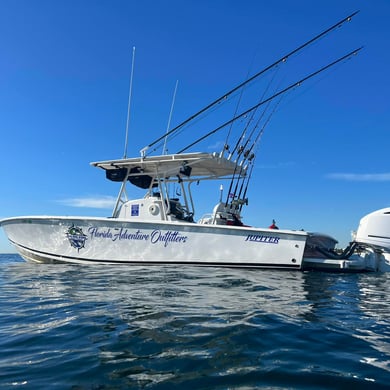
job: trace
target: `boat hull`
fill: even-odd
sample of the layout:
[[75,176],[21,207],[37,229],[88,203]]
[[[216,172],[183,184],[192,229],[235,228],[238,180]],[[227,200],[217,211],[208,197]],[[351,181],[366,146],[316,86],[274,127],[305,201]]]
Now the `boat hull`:
[[307,233],[298,231],[262,229],[247,227],[206,225],[190,223],[161,222],[157,223],[145,222],[133,222],[112,218],[48,217],[25,217],[4,219],[0,222],[9,239],[25,259],[40,262],[102,263],[129,264],[181,264],[214,266],[301,269]]

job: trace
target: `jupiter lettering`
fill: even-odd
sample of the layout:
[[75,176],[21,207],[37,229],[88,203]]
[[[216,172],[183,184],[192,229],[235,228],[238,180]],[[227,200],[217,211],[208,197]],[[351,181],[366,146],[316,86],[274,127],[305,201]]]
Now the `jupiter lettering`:
[[279,241],[280,237],[271,236],[265,235],[247,235],[245,241],[257,242],[261,243],[278,244],[279,244]]

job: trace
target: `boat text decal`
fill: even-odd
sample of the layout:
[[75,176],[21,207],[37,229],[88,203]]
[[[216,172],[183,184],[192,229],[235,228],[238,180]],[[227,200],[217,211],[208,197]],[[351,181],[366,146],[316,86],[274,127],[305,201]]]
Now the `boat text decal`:
[[149,241],[153,244],[162,243],[166,247],[171,243],[185,243],[188,237],[183,235],[177,231],[171,231],[169,230],[164,232],[158,229],[153,230],[151,233],[145,233],[140,230],[132,231],[127,230],[129,229],[121,228],[112,229],[110,228],[106,229],[102,229],[97,227],[91,227],[87,229],[91,240],[95,238],[99,238],[108,239],[112,241],[134,240],[143,241]]
[[245,241],[260,242],[262,243],[279,244],[279,241],[280,237],[271,236],[263,235],[254,235],[250,234],[246,237]]
[[78,251],[83,248],[85,247],[85,243],[87,239],[87,236],[83,233],[82,229],[73,225],[66,231],[66,235],[72,247],[76,248]]

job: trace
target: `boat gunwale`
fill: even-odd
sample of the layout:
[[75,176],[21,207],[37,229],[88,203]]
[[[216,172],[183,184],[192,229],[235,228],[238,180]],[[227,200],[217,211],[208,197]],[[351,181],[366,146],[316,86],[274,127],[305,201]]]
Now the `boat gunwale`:
[[196,227],[201,229],[216,230],[253,231],[260,232],[270,232],[284,235],[289,234],[308,237],[313,233],[302,230],[282,229],[274,229],[263,227],[258,227],[246,225],[241,226],[231,225],[205,224],[182,221],[184,222],[172,221],[152,221],[144,219],[142,220],[129,220],[124,218],[104,217],[93,217],[71,216],[58,216],[37,215],[33,216],[22,216],[5,218],[0,220],[0,226],[10,223],[21,223],[31,224],[36,221],[39,221],[44,224],[50,224],[56,221],[79,221],[85,223],[89,221],[100,222],[115,222],[115,224],[119,224],[129,225],[133,224],[148,225],[155,228],[159,225],[174,227]]

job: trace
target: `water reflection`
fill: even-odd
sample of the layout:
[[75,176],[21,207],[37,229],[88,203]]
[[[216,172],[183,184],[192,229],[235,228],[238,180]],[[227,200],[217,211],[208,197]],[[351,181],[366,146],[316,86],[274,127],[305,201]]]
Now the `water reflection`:
[[363,357],[364,361],[368,363],[386,370],[390,372],[390,319],[389,315],[390,309],[390,280],[389,273],[383,274],[368,275],[364,278],[359,279],[358,287],[359,291],[359,306],[364,315],[364,320],[356,330],[356,336],[366,342],[377,351],[381,353],[381,359],[376,358],[375,353]]
[[126,310],[130,309],[138,311],[153,307],[193,315],[205,312],[221,315],[225,313],[233,318],[235,314],[245,312],[249,322],[252,313],[266,313],[284,316],[292,316],[312,310],[312,306],[307,300],[307,275],[297,272],[280,272],[234,269],[183,267],[179,269],[170,267],[114,267],[106,266],[102,267],[65,265],[45,265],[25,263],[19,263],[8,266],[8,289],[14,290],[19,300],[37,300],[42,304],[58,306],[74,303],[100,302],[99,304],[115,304],[116,309],[126,316]]
[[[43,358],[52,361],[61,367],[67,360],[72,361],[78,356],[88,356],[91,364],[72,374],[81,382],[86,375],[124,384],[143,386],[148,384],[167,383],[171,386],[189,383],[194,387],[201,387],[200,374],[204,378],[226,379],[226,385],[245,379],[248,385],[255,383],[259,373],[275,372],[279,377],[317,372],[326,375],[379,382],[371,367],[389,371],[389,359],[390,321],[389,274],[342,275],[326,273],[163,266],[141,267],[51,265],[11,262],[3,266],[0,278],[3,293],[0,303],[4,309],[0,314],[2,328],[1,348],[9,351],[6,363],[24,360],[16,356],[15,342],[33,345],[40,351],[39,356],[31,352],[24,358],[36,363]],[[45,350],[43,343],[52,344],[53,353]]]
[[174,313],[178,318],[182,316],[194,317],[206,315],[210,326],[216,326],[233,321],[239,321],[249,324],[256,323],[256,316],[266,314],[280,317],[290,321],[302,321],[315,322],[332,319],[335,326],[341,325],[351,317],[364,319],[373,318],[388,325],[388,314],[390,307],[389,288],[389,274],[372,274],[350,275],[307,272],[209,268],[157,266],[149,267],[103,267],[68,265],[45,265],[26,263],[14,263],[7,266],[3,272],[7,272],[7,293],[18,303],[33,305],[39,309],[43,304],[46,310],[57,309],[64,310],[74,305],[92,308],[98,313],[106,312],[108,307],[126,321],[132,322],[138,327],[143,320],[143,326],[154,329],[158,324],[164,325],[164,318],[156,318],[153,313]]

